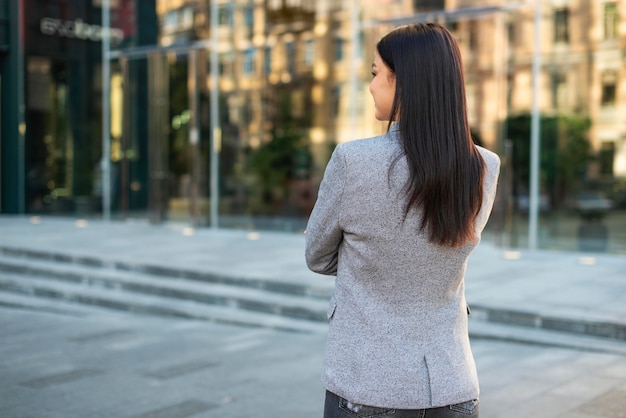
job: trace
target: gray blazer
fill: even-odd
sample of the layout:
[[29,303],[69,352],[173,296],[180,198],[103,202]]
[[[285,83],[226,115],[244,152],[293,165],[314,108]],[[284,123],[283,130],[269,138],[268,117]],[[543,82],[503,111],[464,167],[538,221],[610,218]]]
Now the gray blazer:
[[411,212],[403,223],[404,187],[408,174],[406,160],[400,159],[388,175],[393,160],[401,151],[397,130],[393,129],[385,135],[341,144],[335,150],[326,168],[316,204],[308,222],[306,236],[306,261],[310,270],[327,275],[336,275],[335,289],[328,312],[329,330],[321,380],[326,389],[354,403],[373,406],[403,409],[422,409],[454,404],[478,398],[479,389],[476,369],[468,337],[468,317],[464,291],[464,274],[468,257],[478,243],[494,202],[500,163],[498,155],[479,147],[487,167],[484,184],[484,198],[481,211],[476,221],[477,241],[460,248],[446,248],[429,243],[427,237],[419,233],[420,211]]

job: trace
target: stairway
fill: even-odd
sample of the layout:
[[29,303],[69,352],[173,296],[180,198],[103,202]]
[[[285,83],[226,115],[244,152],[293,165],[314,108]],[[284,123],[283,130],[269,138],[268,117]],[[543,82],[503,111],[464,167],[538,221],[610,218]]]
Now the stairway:
[[[173,268],[165,266],[113,261],[103,258],[73,256],[58,252],[44,252],[0,246],[0,306],[40,310],[75,315],[85,315],[105,309],[174,318],[182,318],[253,327],[264,327],[293,332],[327,332],[326,314],[332,289],[327,286],[315,287],[311,285],[254,278],[232,277],[205,272]],[[474,339],[492,339],[601,352],[626,354],[626,326],[621,324],[586,322],[564,318],[549,318],[536,314],[471,305],[472,311],[469,323],[470,336]]]
[[260,326],[292,331],[313,332],[326,330],[326,312],[330,295],[327,288],[308,288],[303,285],[276,282],[265,280],[227,277],[192,271],[184,271],[155,266],[105,261],[92,258],[75,258],[61,254],[41,253],[25,250],[3,248],[0,254],[0,305],[59,311],[80,314],[96,307],[146,314],[194,319],[249,326]]

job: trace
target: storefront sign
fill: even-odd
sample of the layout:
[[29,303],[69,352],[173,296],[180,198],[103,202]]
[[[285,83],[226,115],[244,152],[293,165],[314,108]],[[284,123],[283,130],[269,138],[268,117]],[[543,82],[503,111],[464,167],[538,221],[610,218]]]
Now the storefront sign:
[[100,26],[84,23],[80,18],[73,21],[64,21],[54,18],[49,18],[43,17],[40,22],[40,29],[43,34],[51,36],[57,36],[76,39],[96,41],[101,41],[108,31],[111,41],[121,41],[124,37],[123,30],[116,28],[109,28],[107,31]]

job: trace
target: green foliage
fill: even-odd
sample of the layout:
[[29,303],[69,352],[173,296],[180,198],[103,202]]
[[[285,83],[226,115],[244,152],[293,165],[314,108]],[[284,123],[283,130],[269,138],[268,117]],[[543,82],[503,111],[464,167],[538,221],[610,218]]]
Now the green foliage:
[[[591,123],[590,119],[586,117],[557,115],[559,116],[541,116],[540,129],[541,144],[540,153],[540,178],[541,188],[547,192],[550,196],[553,207],[558,206],[564,201],[564,197],[580,189],[585,180],[587,166],[593,157],[590,142],[587,136]],[[513,141],[513,186],[515,191],[525,190],[529,182],[530,172],[530,143],[531,117],[528,113],[508,117],[506,122],[508,130],[507,137]]]
[[307,126],[306,122],[295,119],[291,114],[288,99],[284,97],[279,104],[278,115],[271,131],[271,140],[261,145],[250,154],[250,166],[257,176],[259,181],[263,202],[268,203],[279,201],[288,197],[289,192],[288,181],[294,179],[305,179],[309,177],[313,161],[305,134],[301,126]]
[[260,146],[251,156],[251,165],[253,169],[259,177],[264,191],[270,194],[278,188],[282,188],[289,179],[302,178],[308,177],[308,173],[312,162],[310,152],[303,142],[302,136],[294,126],[287,126],[285,127],[276,129],[272,134],[272,139],[268,142]]

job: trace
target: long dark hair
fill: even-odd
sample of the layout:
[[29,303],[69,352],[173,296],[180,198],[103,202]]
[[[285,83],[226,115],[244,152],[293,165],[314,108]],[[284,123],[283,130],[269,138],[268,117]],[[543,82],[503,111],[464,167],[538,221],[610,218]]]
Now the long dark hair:
[[407,198],[405,216],[414,208],[422,208],[420,231],[427,231],[431,243],[445,246],[458,247],[476,239],[474,222],[481,208],[485,167],[483,159],[472,140],[467,116],[465,90],[461,56],[457,43],[446,27],[433,23],[420,23],[397,28],[382,38],[376,46],[379,56],[396,76],[396,88],[389,125],[397,123],[409,168],[410,176],[406,186]]

